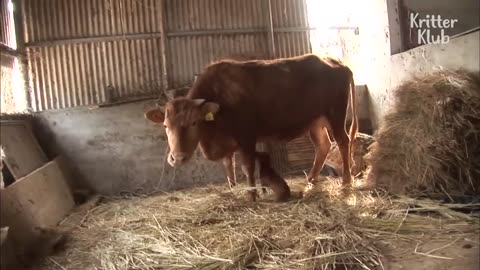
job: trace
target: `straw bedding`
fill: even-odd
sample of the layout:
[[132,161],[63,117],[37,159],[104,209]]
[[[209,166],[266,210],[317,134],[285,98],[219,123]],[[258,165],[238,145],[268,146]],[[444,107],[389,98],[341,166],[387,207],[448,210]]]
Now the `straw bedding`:
[[371,145],[368,160],[372,166],[370,171],[369,180],[392,191],[414,193],[423,192],[432,193],[441,192],[451,194],[480,194],[480,80],[477,74],[470,74],[459,71],[440,71],[430,75],[416,78],[401,85],[395,92],[395,102],[391,112],[387,115],[375,138],[376,142]]
[[[86,212],[77,212],[65,220],[62,226],[74,226],[70,234],[66,250],[47,259],[41,269],[103,269],[107,270],[134,269],[382,269],[382,250],[379,245],[383,241],[405,239],[415,236],[445,237],[448,233],[463,235],[478,233],[478,228],[471,225],[479,221],[473,216],[450,210],[451,206],[442,206],[437,203],[390,197],[379,191],[362,191],[346,196],[341,192],[340,180],[328,179],[302,199],[298,193],[305,179],[288,180],[296,197],[287,203],[274,203],[270,194],[255,203],[245,201],[245,186],[241,185],[232,191],[223,185],[206,187],[145,197],[110,199]],[[418,215],[419,211],[431,213],[429,215]],[[409,207],[417,210],[405,211]],[[434,219],[441,215],[442,220]]]

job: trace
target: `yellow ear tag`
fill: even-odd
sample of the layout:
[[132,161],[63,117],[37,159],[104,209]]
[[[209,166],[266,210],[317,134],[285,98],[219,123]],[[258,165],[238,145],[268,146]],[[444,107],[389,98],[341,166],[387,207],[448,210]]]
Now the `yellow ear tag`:
[[214,116],[212,112],[210,112],[206,114],[205,117],[205,121],[212,121],[214,120]]

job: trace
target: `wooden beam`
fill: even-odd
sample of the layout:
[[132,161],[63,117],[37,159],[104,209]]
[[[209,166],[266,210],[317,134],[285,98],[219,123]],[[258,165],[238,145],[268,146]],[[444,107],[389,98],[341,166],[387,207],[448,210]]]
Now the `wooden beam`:
[[24,53],[21,52],[11,48],[3,44],[0,44],[0,53],[14,57],[20,57],[24,58]]

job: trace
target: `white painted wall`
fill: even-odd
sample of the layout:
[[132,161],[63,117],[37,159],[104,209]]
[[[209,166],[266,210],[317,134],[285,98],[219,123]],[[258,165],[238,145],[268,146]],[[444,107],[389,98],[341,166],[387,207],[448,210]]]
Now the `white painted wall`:
[[[480,60],[479,51],[480,35],[479,31],[452,39],[448,44],[426,45],[401,53],[392,56],[390,42],[394,42],[398,39],[390,39],[390,31],[389,24],[398,24],[395,20],[389,22],[387,4],[386,0],[364,0],[364,4],[370,6],[365,14],[360,26],[360,30],[364,67],[366,71],[366,80],[370,95],[371,113],[374,128],[378,128],[383,118],[393,103],[393,91],[399,84],[415,75],[426,74],[441,68],[448,69],[457,69],[462,68],[469,71],[480,71]],[[394,8],[393,0],[389,0],[389,8]]]

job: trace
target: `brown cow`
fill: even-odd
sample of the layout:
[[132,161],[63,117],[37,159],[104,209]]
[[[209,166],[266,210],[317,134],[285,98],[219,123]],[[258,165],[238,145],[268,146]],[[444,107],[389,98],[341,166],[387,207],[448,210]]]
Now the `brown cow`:
[[[276,140],[288,141],[308,132],[315,149],[315,159],[307,179],[312,184],[323,168],[325,159],[331,145],[328,133],[331,132],[339,147],[343,163],[343,184],[351,185],[352,177],[350,172],[351,156],[351,142],[355,136],[358,126],[356,113],[353,75],[350,69],[338,61],[330,58],[323,59],[310,54],[302,56],[282,59],[242,61],[224,60],[207,66],[195,82],[186,97],[178,98],[167,102],[164,109],[153,109],[144,114],[146,118],[156,123],[163,123],[166,129],[170,150],[168,161],[171,166],[177,167],[188,161],[199,144],[205,158],[212,160],[222,160],[228,176],[234,182],[232,159],[234,152],[239,151],[243,171],[246,175],[250,187],[255,187],[254,171],[257,155],[255,147],[257,141]],[[349,136],[345,129],[349,95],[351,95],[352,123]],[[267,181],[278,178],[273,175],[269,178],[264,175],[264,184],[284,186],[277,181]],[[256,197],[256,191],[251,189],[249,198],[254,201]],[[283,192],[284,188],[273,187],[274,192],[279,190]],[[263,173],[267,174],[274,169],[266,168]]]

